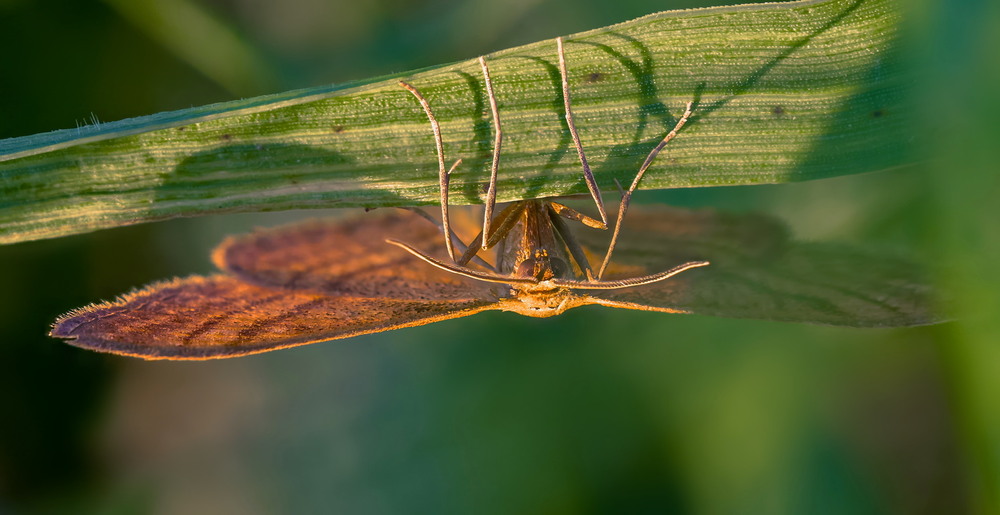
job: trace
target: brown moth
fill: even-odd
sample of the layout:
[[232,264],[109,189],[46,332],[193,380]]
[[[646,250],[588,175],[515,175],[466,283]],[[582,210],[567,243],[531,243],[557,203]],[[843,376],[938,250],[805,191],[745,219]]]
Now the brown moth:
[[[925,308],[924,290],[901,261],[876,269],[856,253],[807,249],[787,243],[782,226],[763,219],[664,209],[642,211],[631,218],[637,230],[628,235],[620,231],[630,197],[658,152],[675,136],[691,115],[691,103],[672,130],[650,153],[623,197],[610,243],[595,230],[577,235],[566,226],[564,217],[594,228],[607,228],[605,209],[573,123],[562,38],[557,43],[566,119],[584,171],[584,178],[602,219],[596,220],[549,199],[516,202],[492,216],[502,136],[498,110],[486,61],[480,58],[495,127],[494,152],[482,231],[466,246],[453,230],[448,205],[448,177],[461,160],[446,171],[440,128],[427,101],[415,87],[401,83],[421,104],[432,126],[438,158],[442,214],[440,223],[411,212],[373,213],[353,220],[310,221],[227,239],[213,254],[214,263],[226,274],[178,279],[148,286],[114,301],[81,308],[57,319],[51,334],[83,348],[151,359],[202,359],[232,357],[435,322],[493,309],[544,318],[587,304],[672,313],[693,313],[856,326],[913,325],[934,321]],[[707,257],[723,265],[719,274],[683,272],[708,265]],[[607,247],[598,272],[590,268],[591,249]],[[494,266],[478,254],[494,247]],[[620,259],[610,260],[617,247]]]
[[[352,219],[308,221],[229,238],[213,253],[214,262],[226,273],[205,277],[190,277],[151,285],[113,301],[73,311],[58,320],[51,334],[83,348],[153,359],[199,359],[233,357],[462,317],[488,310],[508,310],[531,316],[552,316],[588,303],[628,309],[859,327],[913,326],[941,321],[929,308],[931,288],[911,262],[872,251],[820,243],[791,241],[783,225],[760,215],[730,215],[704,210],[638,207],[630,212],[630,230],[620,235],[615,259],[605,272],[605,282],[628,281],[660,269],[665,277],[708,258],[713,265],[658,281],[612,289],[577,288],[574,280],[586,283],[583,272],[566,260],[566,253],[532,253],[510,272],[524,272],[525,280],[483,281],[433,266],[404,249],[385,244],[384,237],[397,238],[443,264],[448,259],[438,226],[407,211],[377,211]],[[506,240],[517,250],[520,237],[550,208],[543,202],[528,202],[516,217],[518,226]],[[603,231],[578,231],[581,249],[604,248],[610,236]],[[578,279],[555,280],[568,267]],[[554,278],[538,280],[538,271],[552,271]],[[473,264],[481,274],[494,274],[487,268]]]
[[[563,88],[565,117],[583,167],[586,184],[600,212],[601,222],[552,201],[523,201],[512,204],[493,217],[502,134],[499,113],[486,59],[480,59],[495,128],[494,150],[483,228],[460,260],[456,258],[448,205],[448,179],[460,160],[446,171],[440,128],[426,99],[414,86],[400,82],[421,104],[430,122],[438,156],[442,216],[441,227],[450,264],[417,248],[439,232],[418,217],[395,214],[336,224],[310,223],[228,240],[214,254],[216,264],[231,275],[187,278],[150,286],[114,302],[85,307],[57,319],[51,334],[86,348],[148,358],[193,359],[236,356],[458,317],[493,308],[541,317],[557,315],[570,308],[587,304],[636,307],[581,292],[627,288],[658,282],[689,269],[708,265],[703,261],[691,261],[657,273],[612,280],[601,280],[615,243],[610,244],[603,266],[596,277],[582,248],[578,245],[561,217],[603,229],[607,227],[605,209],[573,121],[562,37],[556,43]],[[615,238],[630,195],[654,156],[680,129],[692,112],[690,104],[675,128],[650,155],[623,201]],[[495,268],[476,256],[480,251],[499,245]],[[388,236],[404,238],[408,243],[393,239],[386,240],[406,251],[408,255],[381,242]],[[481,269],[465,266],[475,258]],[[507,285],[506,291],[497,291],[493,284]]]
[[[391,239],[386,241],[406,250],[426,262],[443,270],[481,281],[511,285],[511,297],[520,299],[524,306],[516,304],[505,309],[531,316],[548,316],[562,312],[564,303],[569,302],[569,289],[613,289],[637,286],[666,279],[685,270],[708,265],[702,261],[686,263],[661,273],[615,281],[601,281],[614,249],[631,196],[645,172],[661,149],[677,134],[692,114],[692,103],[688,103],[684,113],[675,126],[651,152],[639,170],[628,191],[624,192],[615,229],[601,268],[595,275],[584,252],[562,218],[578,221],[589,227],[607,229],[607,217],[602,198],[588,163],[573,117],[563,39],[556,38],[565,118],[580,160],[585,182],[601,216],[601,222],[551,200],[537,200],[514,202],[493,219],[497,176],[502,142],[502,129],[496,97],[485,58],[479,58],[490,103],[495,134],[491,174],[485,205],[483,227],[461,259],[456,258],[448,208],[448,178],[461,159],[446,171],[440,127],[428,102],[416,87],[401,81],[400,85],[418,100],[429,120],[435,140],[439,169],[443,231],[447,253],[454,264],[438,260],[403,242]],[[484,272],[464,267],[481,251],[499,244],[496,267],[480,261],[490,272]],[[570,255],[584,277],[579,279],[571,269]],[[495,230],[491,232],[491,224],[495,224]]]
[[[473,274],[456,274],[428,264],[424,259],[448,259],[440,244],[440,229],[414,213],[402,212],[372,213],[353,220],[307,222],[228,239],[214,252],[214,262],[228,274],[187,278],[151,285],[111,303],[98,304],[69,313],[56,322],[52,335],[89,349],[147,358],[190,359],[232,357],[460,317],[487,310],[508,310],[531,316],[552,316],[576,306],[594,303],[631,308],[631,303],[606,300],[576,289],[575,279],[563,279],[573,270],[565,254],[542,247],[521,248],[509,254],[527,257],[507,266],[501,258],[497,271],[511,271],[504,285],[488,271],[480,272],[489,279],[480,282]],[[521,211],[517,225],[527,230],[507,241],[551,229],[545,204],[530,202]],[[384,242],[386,235],[405,239],[414,247],[437,249],[419,257]],[[678,269],[644,279],[648,282],[682,271]]]

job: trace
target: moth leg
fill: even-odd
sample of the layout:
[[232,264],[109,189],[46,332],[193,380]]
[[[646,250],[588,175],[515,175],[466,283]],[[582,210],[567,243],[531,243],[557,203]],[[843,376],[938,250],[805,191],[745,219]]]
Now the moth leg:
[[454,262],[455,252],[451,234],[448,207],[448,198],[450,175],[460,161],[456,161],[450,170],[446,170],[442,139],[440,126],[435,117],[428,102],[416,88],[401,80],[400,85],[416,97],[424,110],[430,122],[434,136],[439,167],[439,177],[440,199],[442,214],[442,222],[446,248],[449,256]]
[[493,88],[488,66],[484,57],[480,56],[479,61],[483,73],[487,95],[489,99],[492,115],[495,134],[490,180],[485,205],[483,227],[482,234],[487,236],[482,241],[482,250],[488,249],[486,243],[490,236],[490,227],[496,200],[496,186],[502,141],[502,132],[497,102]]
[[625,195],[625,191],[620,182],[617,178],[613,178],[615,185],[619,195],[619,199]]
[[579,243],[563,219],[563,214],[554,206],[558,206],[579,215],[579,214],[567,207],[550,201],[549,206],[548,213],[556,232],[560,237],[586,278],[588,282],[595,280],[593,271],[585,254]]
[[607,227],[601,222],[560,203],[553,201],[548,201],[550,207],[557,214],[563,218],[579,222],[591,228],[606,229]]
[[511,229],[516,223],[525,206],[524,202],[517,202],[511,204],[501,211],[497,216],[497,221],[493,232],[485,242],[483,236],[482,232],[477,235],[470,244],[469,248],[465,253],[456,263],[460,266],[465,266],[482,248],[490,248],[494,246],[509,233]]
[[563,37],[556,38],[559,64],[566,121],[583,168],[585,181],[592,197],[598,209],[603,224],[603,228],[607,229],[607,215],[600,192],[586,158],[574,120],[571,108],[571,100],[565,56]]
[[693,102],[688,102],[684,113],[675,126],[648,155],[629,188],[622,196],[617,218],[609,247],[597,276],[599,280],[602,277],[608,266],[619,236],[623,219],[627,211],[632,194],[636,189],[644,174],[660,151],[664,148],[667,143],[673,139],[689,119],[692,113]]

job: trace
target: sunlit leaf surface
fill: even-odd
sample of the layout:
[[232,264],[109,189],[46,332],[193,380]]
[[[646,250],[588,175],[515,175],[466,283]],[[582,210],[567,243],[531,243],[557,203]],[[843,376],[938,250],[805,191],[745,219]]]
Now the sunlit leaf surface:
[[[673,125],[688,101],[695,101],[694,116],[643,181],[642,188],[659,188],[791,182],[887,169],[909,164],[915,128],[909,117],[911,75],[897,57],[899,8],[895,0],[827,0],[666,12],[566,37],[566,55],[577,126],[600,188],[612,191],[615,179],[628,182],[648,152]],[[167,218],[211,213],[321,207],[420,205],[436,202],[436,158],[431,133],[419,104],[397,84],[401,77],[424,93],[441,122],[446,157],[464,161],[453,176],[452,203],[479,203],[488,173],[493,135],[479,63],[472,60],[345,85],[314,88],[0,141],[0,243],[33,240]],[[555,42],[550,40],[492,53],[488,56],[505,133],[499,189],[501,201],[585,192],[563,114]]]

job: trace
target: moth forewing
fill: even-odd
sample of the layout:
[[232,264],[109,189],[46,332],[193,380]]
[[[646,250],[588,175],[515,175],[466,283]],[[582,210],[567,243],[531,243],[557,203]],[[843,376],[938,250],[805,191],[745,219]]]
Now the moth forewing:
[[313,343],[414,326],[470,315],[485,310],[497,308],[492,300],[486,298],[425,300],[416,295],[410,300],[329,295],[298,289],[280,289],[257,286],[231,276],[218,275],[207,277],[196,276],[154,284],[124,296],[114,302],[97,304],[68,313],[54,323],[50,335],[67,340],[72,345],[92,350],[148,359],[196,360],[242,356]]

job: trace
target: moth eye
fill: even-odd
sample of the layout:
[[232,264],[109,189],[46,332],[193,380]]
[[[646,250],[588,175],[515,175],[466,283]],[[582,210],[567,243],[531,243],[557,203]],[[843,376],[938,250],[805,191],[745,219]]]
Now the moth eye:
[[567,277],[569,272],[569,266],[567,262],[561,259],[555,258],[551,258],[549,263],[553,274],[556,277],[561,277],[559,278]]
[[539,275],[541,267],[538,266],[539,262],[536,258],[530,258],[523,261],[518,264],[514,275],[518,277],[532,277],[537,279],[537,275]]

